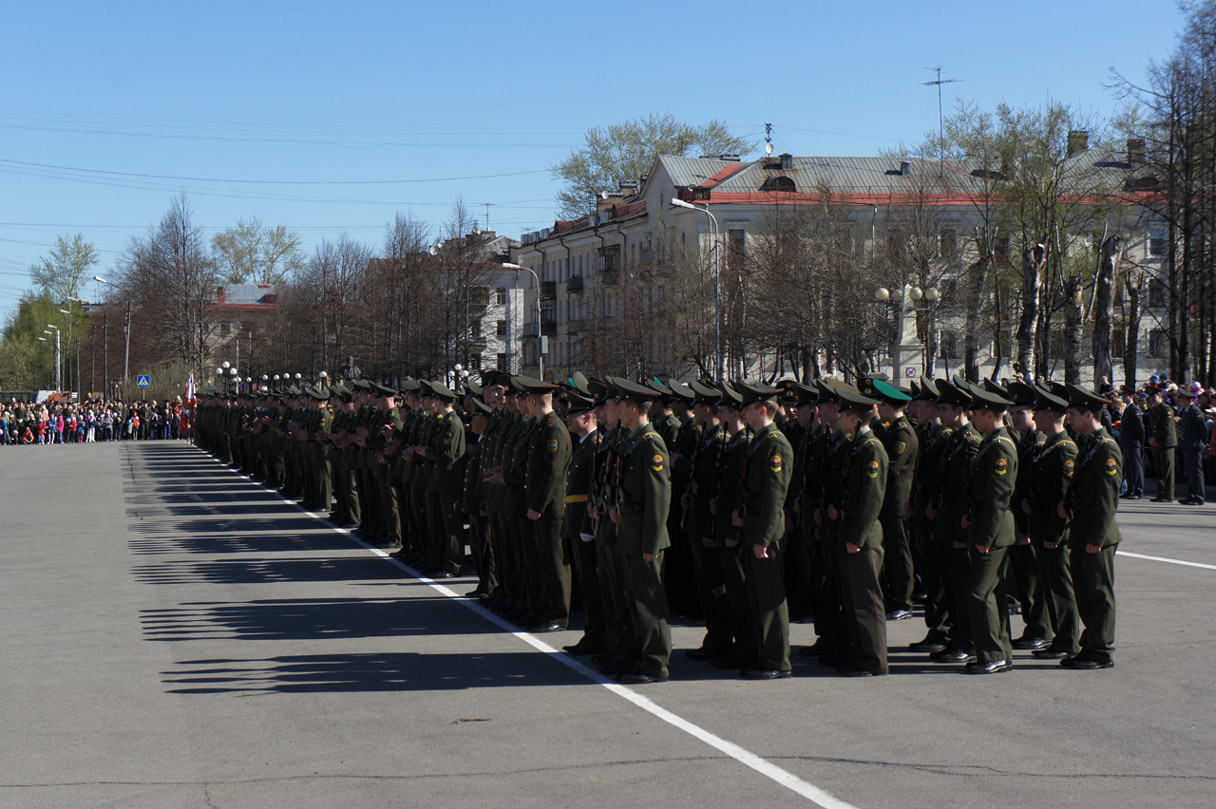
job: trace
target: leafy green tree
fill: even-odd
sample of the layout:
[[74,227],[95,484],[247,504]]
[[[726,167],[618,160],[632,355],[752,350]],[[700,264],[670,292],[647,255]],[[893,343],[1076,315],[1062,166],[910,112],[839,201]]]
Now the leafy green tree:
[[256,216],[248,220],[239,220],[237,226],[216,234],[211,241],[216,265],[226,283],[276,284],[303,268],[306,263],[299,236],[282,225],[266,228]]
[[55,247],[49,253],[30,266],[29,270],[31,279],[37,288],[55,301],[62,304],[73,298],[79,297],[80,286],[99,259],[98,253],[91,242],[86,242],[81,234],[77,233],[70,240],[62,235],[57,238]]
[[620,182],[637,180],[650,169],[657,155],[693,156],[748,153],[755,144],[731,134],[725,122],[715,119],[699,126],[679,121],[671,114],[665,113],[589,129],[584,136],[584,144],[552,168],[553,176],[563,184],[556,196],[561,218],[573,219],[595,212],[595,196],[603,192],[616,190]]

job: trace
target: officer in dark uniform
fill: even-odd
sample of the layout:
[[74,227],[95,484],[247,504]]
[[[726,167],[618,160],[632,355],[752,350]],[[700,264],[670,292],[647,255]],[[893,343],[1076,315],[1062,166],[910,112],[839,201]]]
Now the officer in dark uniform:
[[[1031,651],[1046,648],[1052,637],[1052,632],[1047,593],[1041,580],[1041,569],[1037,559],[1038,548],[1032,541],[1030,533],[1030,515],[1020,507],[1029,496],[1033,467],[1032,458],[1036,450],[1046,439],[1044,434],[1035,428],[1033,420],[1036,392],[1032,386],[1017,381],[1009,383],[1007,391],[1014,404],[1009,408],[1010,437],[1016,442],[1018,450],[1018,471],[1011,509],[1014,518],[1016,543],[1009,551],[1009,569],[1011,581],[1006,584],[1006,589],[1015,589],[1021,605],[1021,613],[1025,624],[1022,636],[1013,641],[1013,649]],[[988,380],[985,385],[994,385]]]
[[1113,668],[1115,625],[1114,559],[1121,536],[1116,518],[1122,474],[1122,456],[1117,443],[1101,425],[1099,413],[1109,402],[1091,391],[1069,384],[1069,415],[1072,428],[1087,439],[1084,450],[1077,461],[1074,479],[1065,502],[1058,507],[1061,516],[1070,520],[1071,569],[1079,614],[1085,627],[1080,639],[1081,650],[1077,655],[1060,660],[1063,667],[1073,669]]
[[878,415],[883,427],[880,438],[888,460],[884,499],[881,514],[884,574],[886,597],[886,616],[888,620],[904,620],[912,617],[912,598],[915,580],[913,560],[907,522],[919,451],[919,439],[904,411],[911,399],[910,394],[876,378],[870,385],[871,396],[877,400]]
[[722,457],[727,441],[727,433],[717,414],[717,403],[721,397],[721,390],[694,380],[689,386],[694,394],[693,415],[697,422],[699,441],[692,454],[689,485],[682,499],[686,534],[690,542],[698,595],[707,631],[700,647],[685,651],[688,657],[699,660],[721,660],[731,654],[733,639],[732,624],[723,576],[722,545],[715,537],[714,518],[711,508],[721,483]]
[[971,400],[971,385],[957,377],[952,381],[941,379],[936,383],[939,393],[937,407],[942,424],[953,430],[943,454],[939,472],[940,484],[935,502],[926,506],[928,516],[934,521],[934,540],[942,559],[950,624],[948,648],[930,654],[931,659],[941,662],[966,663],[975,660],[968,600],[968,580],[970,565],[970,554],[967,542],[968,532],[961,521],[968,510],[972,464],[982,440],[980,433],[971,425],[967,410]]
[[665,443],[649,422],[648,409],[658,392],[623,379],[614,379],[622,427],[629,432],[620,449],[616,478],[617,496],[610,515],[617,528],[616,553],[620,561],[623,588],[627,595],[634,636],[627,658],[633,661],[633,667],[616,678],[623,684],[643,684],[668,680],[671,648],[670,614],[661,576],[662,554],[669,544],[667,526],[671,497],[670,464]]
[[740,674],[749,679],[776,679],[792,676],[789,654],[789,622],[784,583],[785,502],[792,474],[793,450],[788,440],[774,422],[779,409],[776,401],[781,389],[762,383],[740,382],[737,387],[743,399],[742,415],[754,433],[747,455],[740,506],[732,515],[732,524],[741,529],[741,552],[747,587],[750,618],[758,633],[760,658],[744,664]]
[[[848,453],[842,471],[843,484],[840,499],[827,504],[826,515],[835,524],[844,618],[852,641],[853,655],[840,661],[836,670],[847,676],[875,676],[888,674],[886,619],[881,581],[885,549],[881,516],[890,479],[888,458],[882,442],[870,427],[879,400],[862,395],[845,386],[835,389],[840,398],[839,429],[850,437]],[[890,395],[879,387],[879,395]],[[885,385],[879,379],[871,385]]]
[[1126,491],[1121,496],[1126,499],[1140,499],[1143,494],[1143,469],[1141,450],[1146,434],[1144,420],[1144,415],[1141,411],[1137,393],[1125,387],[1124,401],[1125,405],[1120,420],[1119,442],[1125,461],[1125,473]]
[[1179,434],[1178,453],[1181,457],[1189,495],[1178,501],[1185,505],[1203,505],[1205,501],[1205,487],[1203,463],[1208,441],[1208,431],[1202,412],[1195,402],[1196,398],[1205,391],[1195,382],[1195,387],[1179,389],[1175,395],[1180,407],[1178,415],[1178,430]]
[[911,651],[930,653],[944,651],[949,638],[950,623],[949,618],[944,554],[933,538],[934,521],[929,517],[929,507],[936,503],[940,493],[942,461],[953,430],[940,424],[936,402],[939,392],[933,380],[923,375],[914,387],[912,404],[920,449],[914,488],[912,525],[914,565],[925,591],[924,616],[927,632],[925,638],[909,645]]
[[608,630],[603,595],[597,571],[596,550],[592,520],[587,507],[592,489],[596,455],[600,442],[594,399],[577,392],[567,392],[564,397],[567,403],[566,421],[574,443],[567,475],[565,502],[566,508],[562,529],[563,539],[569,546],[571,559],[582,597],[584,616],[583,635],[576,644],[563,647],[565,651],[577,655],[596,655],[607,649]]

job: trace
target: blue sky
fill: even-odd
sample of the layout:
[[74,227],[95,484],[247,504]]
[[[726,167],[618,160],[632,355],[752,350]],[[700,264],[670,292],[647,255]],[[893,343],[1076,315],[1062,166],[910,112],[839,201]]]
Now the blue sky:
[[[148,2],[8,4],[0,67],[0,314],[7,314],[29,284],[27,268],[62,234],[83,233],[101,252],[100,275],[110,271],[127,241],[159,220],[174,195],[184,190],[208,236],[251,216],[298,231],[307,249],[343,233],[377,247],[395,212],[411,213],[438,231],[458,196],[492,229],[513,235],[553,223],[555,185],[547,169],[578,145],[586,128],[663,111],[694,123],[717,118],[759,143],[770,120],[777,150],[802,155],[866,155],[920,141],[937,123],[937,98],[927,66],[942,65],[947,111],[957,98],[1022,106],[1058,99],[1103,119],[1121,104],[1105,87],[1111,67],[1139,81],[1150,61],[1167,58],[1184,20],[1172,2],[872,3],[730,3],[722,2],[510,3],[473,1],[460,3]],[[90,281],[85,298],[102,296]]]

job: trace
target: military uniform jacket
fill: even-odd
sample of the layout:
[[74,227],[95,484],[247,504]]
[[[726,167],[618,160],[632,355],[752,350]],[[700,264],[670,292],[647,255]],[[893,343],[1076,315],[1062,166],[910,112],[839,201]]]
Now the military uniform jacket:
[[1070,543],[1073,548],[1082,549],[1089,543],[1103,548],[1118,544],[1122,538],[1115,519],[1122,478],[1122,454],[1117,443],[1103,428],[1094,433],[1077,461],[1074,478],[1066,503],[1072,514],[1070,526]]
[[1173,409],[1167,404],[1163,402],[1150,409],[1148,416],[1150,437],[1155,438],[1157,442],[1157,448],[1171,448],[1177,446],[1178,439]]
[[1004,427],[998,427],[983,437],[970,467],[969,497],[969,514],[970,518],[969,543],[971,547],[1001,548],[1014,544],[1016,537],[1013,517],[1010,506],[1017,478],[1018,462],[1017,446]]
[[454,412],[437,414],[433,417],[434,425],[427,448],[427,460],[433,464],[431,485],[429,488],[436,491],[462,491],[464,483],[465,449],[465,435],[464,426],[458,415]]
[[586,508],[592,487],[596,455],[600,442],[599,430],[593,430],[574,445],[566,475],[565,512],[562,529],[563,536],[579,538],[581,534],[592,534],[591,519]]
[[622,429],[618,424],[608,429],[602,437],[595,454],[589,498],[592,503],[603,515],[596,524],[595,539],[597,543],[613,548],[616,543],[616,526],[607,515],[616,497],[617,458]]
[[721,467],[715,500],[716,515],[714,536],[718,547],[722,546],[727,538],[733,539],[739,537],[739,529],[732,525],[732,513],[741,507],[742,486],[747,470],[748,451],[753,435],[752,428],[745,426],[734,434],[728,437],[721,456]]
[[697,453],[701,432],[701,428],[693,417],[689,417],[680,426],[676,434],[672,461],[673,507],[677,507],[680,497],[687,493],[693,469],[694,457]]
[[704,429],[694,454],[688,493],[691,502],[686,524],[686,531],[691,541],[699,543],[705,538],[714,536],[713,516],[710,510],[710,504],[717,495],[722,471],[722,458],[727,440],[725,425],[718,424],[710,428]]
[[1027,497],[1030,501],[1029,532],[1033,541],[1060,544],[1066,541],[1068,533],[1068,523],[1059,517],[1058,506],[1065,502],[1074,475],[1075,465],[1079,450],[1076,444],[1065,431],[1059,431],[1035,447],[1030,458],[1031,470],[1029,474]]
[[785,535],[785,517],[784,506],[792,475],[793,451],[789,441],[775,423],[771,423],[756,433],[747,452],[747,467],[739,512],[744,521],[742,536],[748,544],[770,546]]
[[1016,532],[1021,536],[1030,535],[1030,516],[1025,513],[1021,506],[1022,502],[1030,497],[1031,478],[1034,467],[1033,458],[1036,449],[1045,443],[1046,437],[1042,432],[1032,429],[1020,434],[1010,428],[1007,433],[1017,441],[1018,468],[1011,508],[1014,518]]
[[670,508],[671,492],[669,457],[663,440],[650,424],[646,423],[634,430],[628,437],[621,448],[618,460],[617,510],[620,518],[617,527],[616,549],[619,554],[657,554],[670,545],[666,522]]
[[890,464],[883,442],[871,430],[865,429],[849,443],[841,473],[843,488],[838,507],[840,511],[836,538],[841,542],[856,545],[865,550],[873,550],[881,547],[883,536],[879,515],[887,498],[886,491],[890,477],[889,470]]
[[528,455],[525,484],[528,508],[540,513],[544,519],[559,519],[564,516],[565,508],[567,473],[571,460],[571,444],[569,431],[556,414],[551,412],[541,417],[532,431]]
[[954,430],[949,437],[942,458],[937,503],[938,514],[935,523],[935,537],[941,542],[965,541],[965,532],[960,523],[962,515],[968,511],[970,494],[972,463],[978,452],[982,439],[981,435],[970,423],[962,428]]
[[906,417],[901,417],[885,427],[880,438],[888,460],[885,500],[883,510],[883,515],[903,517],[905,507],[911,499],[916,470],[916,462],[919,451],[919,439],[915,431]]
[[1193,403],[1179,411],[1179,422],[1180,444],[1183,448],[1190,450],[1201,449],[1207,441],[1208,433],[1202,412],[1197,405]]

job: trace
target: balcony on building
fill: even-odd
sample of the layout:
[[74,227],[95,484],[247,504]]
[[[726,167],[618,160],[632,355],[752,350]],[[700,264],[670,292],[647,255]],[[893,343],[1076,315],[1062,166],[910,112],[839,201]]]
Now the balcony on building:
[[588,319],[580,318],[569,320],[566,324],[568,334],[576,334],[584,332],[588,327]]
[[571,293],[584,293],[584,277],[577,275],[568,279],[567,284],[567,290]]
[[554,281],[542,281],[540,285],[540,296],[543,298],[556,298],[557,292],[557,283]]

